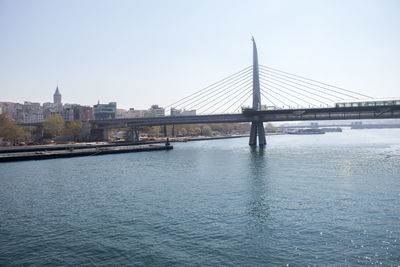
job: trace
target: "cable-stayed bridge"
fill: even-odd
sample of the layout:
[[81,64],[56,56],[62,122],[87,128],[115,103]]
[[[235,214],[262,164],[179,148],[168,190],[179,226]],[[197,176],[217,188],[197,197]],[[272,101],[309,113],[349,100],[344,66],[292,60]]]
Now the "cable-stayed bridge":
[[259,64],[256,44],[253,37],[253,64],[219,81],[180,99],[169,105],[165,106],[166,111],[182,110],[189,111],[195,111],[196,115],[188,116],[173,116],[95,120],[89,121],[92,140],[104,140],[108,135],[108,130],[114,128],[127,128],[127,136],[138,136],[138,127],[143,126],[186,124],[251,122],[250,145],[256,145],[258,136],[258,144],[263,147],[266,143],[263,122],[304,121],[330,120],[385,119],[400,118],[400,98],[392,99],[376,99],[360,93],[335,86]]
[[266,143],[263,122],[319,120],[376,119],[385,119],[400,118],[400,99],[375,100],[369,96],[356,92],[258,64],[258,54],[256,44],[253,37],[253,64],[223,79],[185,97],[165,107],[168,110],[176,110],[197,111],[195,116],[174,116],[122,119],[98,120],[91,121],[93,133],[97,131],[97,136],[104,136],[106,129],[126,127],[134,131],[135,127],[145,126],[208,123],[221,123],[252,122],[249,144],[256,145],[258,136],[258,144],[263,147]]

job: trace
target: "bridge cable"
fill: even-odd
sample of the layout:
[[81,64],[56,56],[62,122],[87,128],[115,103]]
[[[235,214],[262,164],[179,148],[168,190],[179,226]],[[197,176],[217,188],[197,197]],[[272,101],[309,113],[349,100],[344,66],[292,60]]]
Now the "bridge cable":
[[[265,97],[270,103],[271,101],[272,105],[276,107],[277,105],[266,96],[263,94],[264,90],[261,90],[260,93],[263,97],[264,95],[264,99]],[[272,96],[271,94],[270,96]]]
[[[259,66],[261,66],[268,69],[278,72],[282,73],[296,77],[310,81],[317,83],[334,88],[344,91],[361,96],[369,98],[373,98],[372,97],[359,93],[349,90],[336,86],[331,85],[321,82],[311,79],[298,75],[293,74],[283,71],[266,66],[262,65]],[[327,90],[335,91],[336,92],[335,90],[329,89],[327,87]]]
[[[328,105],[312,97],[310,97],[300,92],[294,91],[289,88],[286,87],[275,83],[273,82],[269,82],[267,87],[271,87],[274,88],[282,93],[284,93],[292,97],[297,99],[310,105],[316,106],[318,106],[310,102],[293,94],[291,94],[294,93],[303,96],[307,98],[310,98],[318,103],[323,103],[324,105]],[[280,88],[276,87],[270,84],[274,84],[280,87],[282,88]],[[297,103],[291,99],[289,101],[297,104],[299,103]],[[261,79],[261,83],[264,84],[264,83]],[[287,89],[289,92],[286,91]],[[274,91],[275,93],[277,92],[275,91]],[[287,97],[286,99],[288,99]]]
[[[318,94],[311,92],[307,90],[285,82],[279,80],[272,77],[269,77],[261,71],[260,74],[262,76],[267,79],[275,81],[297,89],[308,93],[327,100],[330,101],[335,102],[335,100],[333,99],[327,98],[329,97],[322,96]],[[308,96],[308,97],[312,98],[309,96]]]
[[[221,113],[224,113],[228,110],[238,102],[242,100],[244,98],[248,99],[248,95],[252,95],[252,91],[248,91],[244,96],[236,101],[232,104],[226,109]],[[233,111],[235,112],[238,108],[237,108]],[[239,108],[241,107],[240,105]]]
[[234,110],[234,114],[237,110],[238,112],[238,109],[240,109],[246,101],[250,100],[249,99],[252,95],[251,91],[249,95],[241,104],[241,106],[240,104],[238,108]]
[[[268,93],[267,89],[268,91],[269,89],[269,91],[274,93],[290,101],[291,102],[293,102],[297,104],[297,103],[292,100],[287,98],[276,92],[270,88],[266,87],[265,89],[263,84],[262,86],[261,84],[261,88],[260,88],[264,93],[268,94],[275,99],[281,103],[285,106],[289,106],[289,105],[273,95],[274,94]],[[276,107],[278,107],[277,104]]]
[[[275,94],[282,97],[287,100],[290,102],[288,103],[292,103],[292,102],[298,105],[299,105],[298,103],[284,96],[267,86],[263,85],[262,84],[261,90],[268,95],[269,95],[278,101],[283,104],[283,109],[285,106],[289,106],[291,105],[283,101],[279,98],[274,95]],[[277,105],[276,107],[278,107]]]
[[[214,92],[213,94],[205,96],[201,98],[204,100],[201,102],[191,106],[190,109],[196,107],[198,107],[198,109],[204,108],[206,106],[218,100],[219,98],[224,97],[227,95],[222,94],[228,90],[232,90],[237,88],[240,87],[238,90],[240,90],[245,86],[250,83],[251,79],[251,77],[248,77],[247,80],[242,80],[234,84],[232,84],[236,86],[230,87],[228,87],[223,90],[218,92]],[[205,102],[207,101],[212,98],[214,98],[209,102]],[[205,99],[203,99],[205,97],[208,97]],[[197,106],[202,105],[199,107]],[[236,89],[235,93],[237,91]],[[198,101],[201,99],[197,100]]]
[[[270,75],[268,76],[275,77],[277,79],[281,79],[297,85],[302,86],[309,89],[314,90],[316,91],[324,94],[329,95],[335,98],[340,98],[338,99],[342,100],[345,99],[338,96],[334,95],[333,95],[329,93],[322,91],[318,89],[313,88],[305,85],[294,82],[288,79],[283,78],[279,76],[273,75],[276,74],[269,71],[268,72],[270,73],[266,73],[264,69],[263,72],[266,75]],[[346,95],[348,96],[353,98],[352,96]],[[331,101],[333,100],[328,99]]]
[[[270,80],[268,80],[268,83],[271,83],[286,89],[286,90],[290,90],[289,91],[303,96],[307,98],[309,98],[313,100],[318,102],[319,103],[323,103],[325,105],[329,105],[321,100],[317,99],[316,99],[310,96],[289,88],[285,86],[278,84]],[[305,90],[299,89],[300,91],[304,91]],[[260,75],[263,76],[263,74]],[[331,99],[330,101],[332,101]]]
[[[209,107],[203,111],[201,112],[204,113],[205,113],[216,105],[219,104],[221,104],[221,102],[227,99],[227,101],[223,102],[222,105],[219,106],[211,112],[209,113],[212,114],[213,114],[239,97],[251,87],[250,83],[247,87],[248,88],[241,88],[238,90],[237,90],[227,98],[223,98],[214,105]],[[214,100],[213,102],[215,102]]]
[[[216,102],[215,104],[214,101],[215,103],[215,100],[212,101],[212,102],[206,104],[209,105],[210,105],[211,104],[212,105],[207,108],[207,109],[201,112],[201,114],[204,114],[207,110],[215,108],[215,106],[219,105],[220,103],[220,101]],[[210,103],[213,103],[213,104]]]
[[252,70],[252,66],[249,66],[245,68],[218,81],[204,88],[189,95],[165,107],[166,108],[171,107],[191,97],[193,97],[204,91],[207,91],[228,81],[235,77],[239,76],[246,72],[250,70]]
[[[273,88],[289,96],[297,99],[303,102],[316,107],[318,106],[308,101],[297,96],[287,92],[281,88],[281,89],[278,88],[274,86],[269,84],[264,84],[262,81],[262,86],[264,86],[268,89],[272,91],[274,93],[297,105],[303,106],[302,105],[292,99],[289,98],[272,89]],[[318,103],[320,103],[319,100]],[[289,106],[288,104],[287,106]]]
[[[282,88],[278,88],[272,85],[268,84],[264,84],[263,80],[262,82],[261,80],[261,84],[276,94],[284,98],[289,101],[295,103],[296,105],[300,105],[297,102],[291,99],[284,96],[272,89],[270,88],[273,88],[277,90],[290,96],[291,97],[295,98],[310,105],[315,106],[317,106],[316,105],[308,101],[290,93],[286,92],[287,89],[283,90]],[[316,102],[320,103],[319,101]]]
[[[205,107],[210,106],[205,110],[201,112],[203,113],[212,108],[215,106],[214,103],[217,102],[216,104],[218,104],[225,99],[226,99],[227,96],[225,95],[221,95],[217,98],[214,98],[213,100],[202,105],[202,106],[198,108],[201,109]],[[235,93],[245,90],[250,86],[250,83],[248,81],[247,83],[242,85],[240,88],[235,90],[233,94],[237,94]]]
[[[289,79],[298,81],[309,85],[317,87],[323,89],[327,91],[330,91],[340,95],[341,96],[347,96],[352,98],[356,98],[355,97],[347,94],[330,89],[320,85],[311,83],[303,80],[288,76],[278,72],[273,71],[264,67],[263,66],[263,71],[264,71],[268,72],[268,76],[269,75],[275,74],[274,75],[274,77],[278,77],[276,75],[288,78]],[[328,94],[336,98],[341,98],[339,96],[327,93],[328,92],[322,92]],[[320,92],[322,91],[317,90],[317,89],[309,87],[306,87]],[[302,86],[304,86],[303,84]]]
[[[217,95],[231,88],[232,87],[223,87],[221,88],[216,88],[210,92],[206,93],[203,93],[201,97],[195,98],[194,97],[189,100],[187,100],[179,105],[179,106],[183,106],[184,103],[189,102],[183,107],[186,107],[194,105],[194,107],[204,102],[200,102],[199,104],[193,104],[200,101],[206,97],[208,98],[206,100],[213,96]],[[223,86],[232,86],[242,82],[245,80],[246,83],[250,78],[250,76],[248,72],[245,76],[238,78],[236,78],[225,85]]]
[[[236,91],[234,94],[230,95],[234,97],[231,97],[216,109],[210,113],[213,114],[218,110],[228,104],[236,99],[240,96],[239,101],[242,97],[244,92],[246,96],[247,92],[248,93],[250,88],[252,88],[252,85],[250,85],[243,91],[244,90]],[[204,112],[206,112],[205,110]]]
[[226,83],[231,80],[235,79],[240,76],[247,72],[251,71],[250,66],[246,68],[227,77],[204,88],[196,92],[177,101],[170,105],[169,105],[165,107],[169,107],[177,104],[180,103],[188,98],[193,97],[191,98],[196,97],[196,95],[202,94],[207,92]]

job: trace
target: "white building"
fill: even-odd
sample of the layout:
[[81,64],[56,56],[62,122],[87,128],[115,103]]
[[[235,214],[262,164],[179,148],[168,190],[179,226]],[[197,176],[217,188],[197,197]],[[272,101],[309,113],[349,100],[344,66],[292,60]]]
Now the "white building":
[[195,116],[196,114],[196,110],[191,110],[179,109],[171,108],[170,112],[171,116]]
[[145,117],[161,117],[165,116],[165,112],[164,108],[160,107],[157,105],[152,105],[151,107],[145,115]]

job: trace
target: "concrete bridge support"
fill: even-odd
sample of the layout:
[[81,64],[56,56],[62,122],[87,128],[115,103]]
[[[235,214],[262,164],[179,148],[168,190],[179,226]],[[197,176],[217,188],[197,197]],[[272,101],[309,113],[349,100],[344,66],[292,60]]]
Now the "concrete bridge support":
[[168,137],[167,129],[167,125],[164,125],[163,127],[163,131],[164,137]]
[[[260,110],[261,106],[260,86],[259,75],[258,55],[257,50],[256,44],[254,38],[252,38],[253,44],[253,107],[252,107],[254,111]],[[257,146],[257,134],[259,139],[259,146],[262,147],[266,145],[266,141],[264,129],[262,121],[253,121],[251,127],[249,143],[250,146]]]
[[263,122],[252,122],[251,126],[249,144],[251,146],[256,146],[257,144],[257,137],[258,135],[259,142],[259,146],[262,147],[266,145],[266,139],[263,124]]
[[139,130],[138,130],[134,128],[130,128],[126,130],[125,141],[130,142],[137,142],[139,141],[139,137],[140,133]]
[[102,141],[107,141],[105,142],[109,141],[109,138],[110,132],[108,128],[104,129],[103,128],[102,135]]

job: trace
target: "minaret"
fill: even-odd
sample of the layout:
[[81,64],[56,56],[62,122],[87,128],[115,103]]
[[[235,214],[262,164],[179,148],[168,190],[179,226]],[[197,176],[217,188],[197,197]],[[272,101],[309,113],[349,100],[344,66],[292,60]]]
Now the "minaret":
[[57,85],[56,90],[53,96],[54,104],[56,106],[62,106],[62,97],[59,91],[59,89]]
[[[260,88],[259,75],[258,56],[257,49],[254,37],[252,37],[253,45],[253,110],[255,111],[260,110],[261,106]],[[259,140],[259,146],[262,147],[266,145],[266,141],[264,129],[262,121],[252,121],[250,133],[249,145],[253,146],[257,146],[257,135]]]

